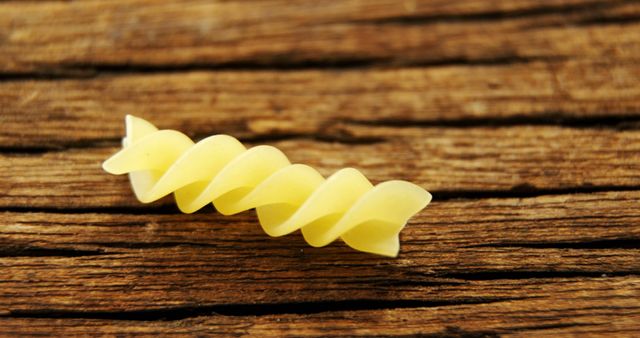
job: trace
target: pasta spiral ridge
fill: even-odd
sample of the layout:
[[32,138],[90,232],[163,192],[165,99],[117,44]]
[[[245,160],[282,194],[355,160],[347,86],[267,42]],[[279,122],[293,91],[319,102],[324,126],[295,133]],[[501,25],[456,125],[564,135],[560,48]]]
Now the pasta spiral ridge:
[[191,214],[211,202],[221,214],[230,215],[255,208],[262,228],[269,236],[282,236],[300,229],[305,240],[314,247],[324,246],[339,238],[356,250],[392,257],[397,256],[399,249],[399,234],[410,217],[424,208],[431,201],[431,195],[424,189],[410,182],[395,180],[384,182],[374,186],[358,170],[351,168],[341,169],[326,179],[312,167],[301,164],[291,164],[285,155],[275,147],[262,145],[247,149],[237,139],[227,135],[214,135],[195,143],[184,134],[174,130],[160,130],[142,118],[126,115],[126,136],[123,140],[123,148],[103,163],[103,169],[112,174],[128,174],[136,197],[143,203],[150,203],[173,192],[180,211]]

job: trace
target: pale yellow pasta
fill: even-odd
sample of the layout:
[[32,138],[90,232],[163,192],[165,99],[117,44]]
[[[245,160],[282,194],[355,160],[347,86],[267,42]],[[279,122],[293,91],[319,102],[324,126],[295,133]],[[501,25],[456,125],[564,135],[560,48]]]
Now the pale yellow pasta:
[[128,115],[126,119],[126,136],[123,140],[123,149],[104,162],[102,167],[111,174],[128,174],[135,194],[141,202],[148,203],[174,192],[178,207],[185,213],[192,213],[211,202],[220,213],[229,216],[255,207],[261,227],[271,236],[282,236],[300,229],[306,241],[314,247],[324,246],[339,238],[355,250],[395,257],[399,250],[399,233],[410,217],[425,207],[431,200],[431,195],[421,187],[409,182],[396,180],[384,182],[374,186],[356,169],[348,168],[340,170],[326,179],[313,168],[302,164],[291,164],[285,155],[275,147],[262,145],[247,149],[236,139],[227,135],[215,135],[195,143],[184,134],[173,130],[159,130],[146,120]]

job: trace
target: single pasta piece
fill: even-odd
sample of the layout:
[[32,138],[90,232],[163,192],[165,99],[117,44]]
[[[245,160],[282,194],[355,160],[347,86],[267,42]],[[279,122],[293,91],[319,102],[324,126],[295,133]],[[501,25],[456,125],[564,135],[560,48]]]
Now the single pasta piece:
[[183,133],[173,130],[159,130],[144,119],[126,115],[126,136],[122,141],[123,148],[103,163],[103,169],[112,174],[128,174],[136,197],[143,203],[150,203],[173,192],[179,209],[185,213],[192,213],[211,202],[221,214],[230,215],[255,208],[262,228],[269,236],[282,236],[300,229],[306,241],[314,247],[324,246],[339,238],[356,250],[392,257],[397,256],[399,249],[399,235],[409,218],[424,208],[431,201],[431,195],[424,189],[410,182],[395,180],[384,182],[374,186],[357,170],[352,168],[341,169],[326,179],[318,171],[304,164],[291,164],[285,155],[275,147],[262,145],[247,149],[236,138],[226,135],[215,135],[195,143]]

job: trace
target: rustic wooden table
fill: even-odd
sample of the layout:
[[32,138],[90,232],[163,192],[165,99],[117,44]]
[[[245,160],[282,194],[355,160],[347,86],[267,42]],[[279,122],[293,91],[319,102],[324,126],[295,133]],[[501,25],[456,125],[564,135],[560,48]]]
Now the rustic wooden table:
[[[640,2],[584,0],[418,1],[134,1],[1,2],[0,10],[0,335],[190,334],[328,336],[402,336],[418,334],[442,336],[640,335]],[[270,144],[279,147],[295,162],[311,164],[327,175],[347,165],[361,169],[374,183],[390,179],[409,179],[433,192],[434,202],[406,225],[399,258],[389,259],[356,252],[338,242],[324,248],[309,248],[299,234],[272,239],[262,232],[252,211],[225,218],[209,207],[193,215],[181,215],[170,198],[146,206],[135,201],[126,178],[106,175],[99,164],[119,147],[126,113],[143,116],[163,128],[183,130],[196,139],[221,132],[237,136],[249,144]]]

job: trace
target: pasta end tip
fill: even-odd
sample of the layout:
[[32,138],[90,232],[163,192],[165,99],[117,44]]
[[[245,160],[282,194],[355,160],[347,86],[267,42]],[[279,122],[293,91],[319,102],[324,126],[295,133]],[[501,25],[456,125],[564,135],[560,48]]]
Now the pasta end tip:
[[115,175],[125,174],[124,173],[126,172],[122,172],[114,162],[113,157],[106,160],[102,163],[102,169],[108,173]]

